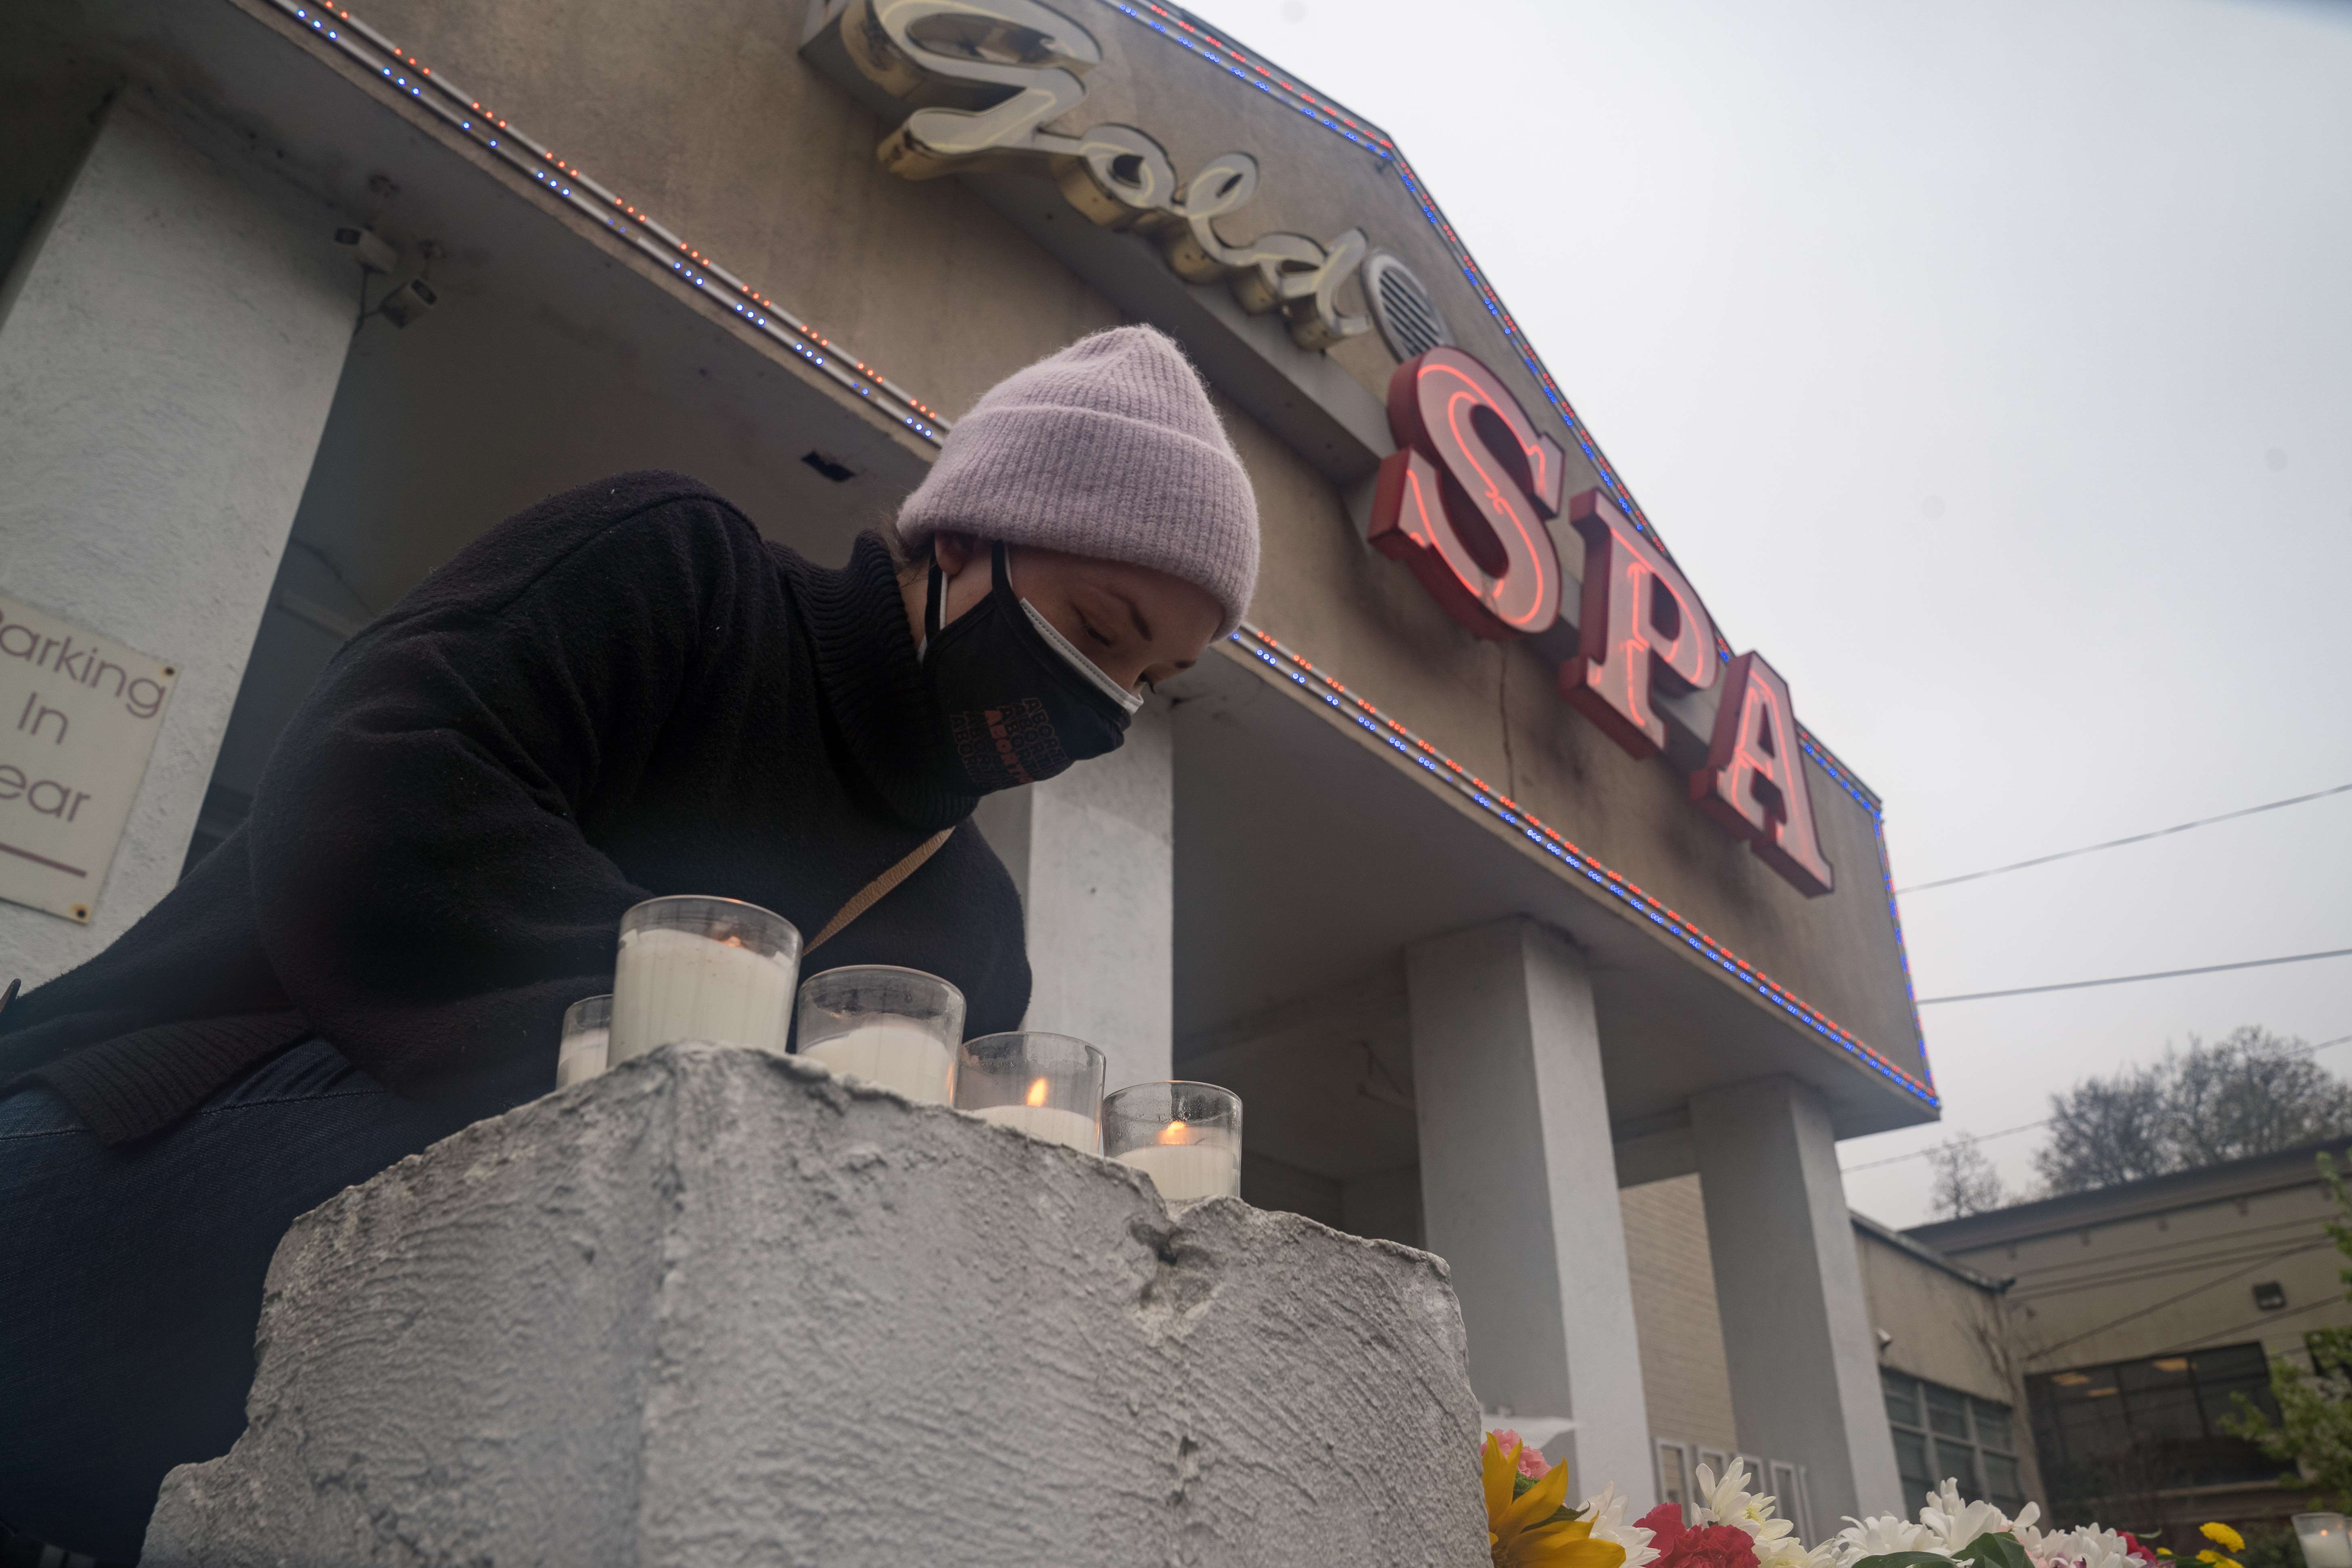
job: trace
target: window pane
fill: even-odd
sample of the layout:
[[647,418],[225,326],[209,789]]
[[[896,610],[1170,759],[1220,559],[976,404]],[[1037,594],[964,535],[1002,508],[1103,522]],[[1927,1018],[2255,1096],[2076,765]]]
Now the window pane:
[[1685,1521],[1690,1518],[1688,1507],[1690,1497],[1685,1452],[1679,1444],[1659,1443],[1658,1447],[1661,1500],[1682,1507]]
[[1919,1435],[1896,1429],[1892,1434],[1898,1464],[1898,1472],[1907,1503],[1906,1512],[1917,1506],[1920,1500],[1935,1489],[1936,1481],[1930,1477],[1927,1440]]
[[2071,1465],[2088,1465],[2126,1453],[2130,1446],[2130,1433],[2125,1418],[2118,1384],[2112,1368],[2095,1368],[2056,1373],[2048,1380],[2052,1415],[2057,1440],[2053,1447]]
[[1904,1374],[1882,1368],[1882,1384],[1889,1420],[1897,1424],[1916,1427],[1923,1425],[1918,1405],[1916,1381]]
[[1939,1438],[1934,1444],[1937,1479],[1956,1479],[1960,1495],[1966,1500],[1983,1497],[1983,1489],[1978,1471],[1975,1451],[1968,1444]]
[[2193,1484],[2210,1485],[2273,1479],[2281,1469],[2278,1462],[2264,1458],[2251,1442],[2223,1435],[2219,1423],[2236,1411],[2239,1394],[2273,1420],[2277,1412],[2269,1384],[2266,1362],[2260,1344],[2245,1344],[2196,1352],[2191,1358],[2195,1385],[2205,1422],[2205,1440],[2184,1450],[2179,1459]]
[[2011,1414],[2008,1407],[1979,1400],[1971,1400],[1977,1439],[1981,1447],[2004,1452],[2014,1452]]
[[2199,1411],[2196,1386],[2188,1355],[2175,1355],[2124,1363],[2114,1369],[2121,1386],[2131,1435],[2137,1445],[2159,1447],[2196,1441],[2204,1436],[2204,1424]]
[[2018,1465],[2014,1458],[1987,1452],[1981,1456],[1988,1500],[2004,1511],[2012,1513],[2021,1507],[2023,1501]]
[[1930,1429],[1937,1434],[1964,1439],[1968,1436],[1965,1396],[1955,1391],[1934,1384],[1923,1384]]

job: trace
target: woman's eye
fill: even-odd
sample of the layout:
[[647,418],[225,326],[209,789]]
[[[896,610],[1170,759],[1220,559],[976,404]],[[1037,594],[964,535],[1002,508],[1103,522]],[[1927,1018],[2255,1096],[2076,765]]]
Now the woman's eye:
[[1081,626],[1086,635],[1099,647],[1108,647],[1111,646],[1111,639],[1099,631],[1093,622],[1081,616],[1080,620]]

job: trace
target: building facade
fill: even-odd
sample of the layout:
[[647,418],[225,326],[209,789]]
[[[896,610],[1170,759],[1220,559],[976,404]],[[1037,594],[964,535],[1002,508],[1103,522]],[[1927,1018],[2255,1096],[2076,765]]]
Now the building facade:
[[0,973],[46,979],[110,942],[240,820],[287,715],[343,642],[488,525],[547,494],[625,468],[674,468],[710,482],[778,542],[831,563],[918,482],[958,413],[1001,376],[1094,329],[1146,320],[1175,335],[1209,380],[1260,499],[1265,559],[1247,625],[1146,709],[1115,757],[987,803],[981,821],[1022,889],[1036,985],[1029,1023],[1097,1041],[1116,1083],[1179,1075],[1227,1083],[1248,1103],[1248,1197],[1443,1253],[1454,1267],[1481,1400],[1597,1484],[1614,1478],[1644,1507],[1658,1479],[1638,1268],[1617,1194],[1696,1176],[1724,1383],[1670,1438],[1751,1455],[1804,1496],[1815,1524],[1898,1504],[1898,1453],[1834,1142],[1937,1114],[1871,792],[1807,729],[1769,660],[1717,621],[1404,156],[1377,127],[1176,7],[1078,0],[688,0],[654,11],[609,0],[365,0],[365,14],[296,0],[30,0],[0,15]]
[[2341,1140],[1921,1226],[1908,1236],[1969,1267],[2010,1279],[2007,1346],[2029,1413],[2048,1500],[2059,1514],[2139,1520],[2176,1544],[2209,1518],[2231,1522],[2250,1537],[2284,1531],[2292,1513],[2317,1507],[2307,1489],[2282,1478],[2285,1468],[2223,1425],[2242,1405],[2274,1415],[2268,1371],[2275,1360],[2310,1372],[2312,1330],[2352,1326],[2339,1253],[2326,1228],[2337,1215],[2315,1162],[2326,1152],[2343,1167],[2349,1152]]

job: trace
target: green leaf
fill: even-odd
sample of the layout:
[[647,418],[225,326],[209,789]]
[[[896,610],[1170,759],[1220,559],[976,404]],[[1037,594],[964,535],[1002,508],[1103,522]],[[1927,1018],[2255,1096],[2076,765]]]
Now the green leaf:
[[2032,1568],[2031,1559],[2014,1535],[2007,1532],[1989,1532],[1975,1539],[1954,1554],[1956,1561],[1977,1564],[1979,1568]]
[[1951,1568],[1952,1560],[1939,1553],[1921,1552],[1901,1552],[1865,1557],[1855,1563],[1853,1568]]

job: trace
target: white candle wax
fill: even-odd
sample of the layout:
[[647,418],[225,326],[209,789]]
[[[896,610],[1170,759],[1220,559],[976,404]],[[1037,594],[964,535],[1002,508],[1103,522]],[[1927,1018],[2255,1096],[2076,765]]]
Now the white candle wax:
[[609,1028],[583,1030],[562,1040],[556,1070],[556,1086],[560,1089],[590,1079],[607,1069],[611,1032]]
[[656,928],[627,932],[621,943],[615,973],[609,1060],[616,1064],[671,1042],[698,1040],[782,1052],[798,964],[752,950],[685,931]]
[[908,1019],[877,1016],[830,1039],[803,1047],[800,1055],[838,1074],[852,1075],[923,1103],[949,1103],[952,1100],[953,1048],[928,1028]]
[[2308,1568],[2352,1568],[2352,1537],[2348,1537],[2343,1517],[2336,1515],[2322,1515],[2315,1520],[2308,1516],[2298,1516],[2294,1521],[2301,1548]]
[[994,1124],[1012,1127],[1038,1139],[1091,1153],[1100,1152],[1098,1124],[1094,1117],[1076,1110],[1058,1107],[1011,1104],[983,1107],[972,1113]]
[[1240,1168],[1239,1150],[1221,1142],[1178,1144],[1157,1143],[1129,1149],[1115,1158],[1150,1175],[1162,1198],[1172,1204],[1215,1196],[1238,1194]]

